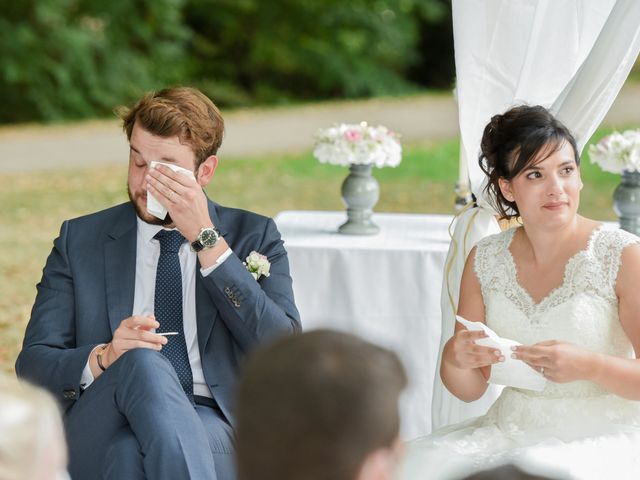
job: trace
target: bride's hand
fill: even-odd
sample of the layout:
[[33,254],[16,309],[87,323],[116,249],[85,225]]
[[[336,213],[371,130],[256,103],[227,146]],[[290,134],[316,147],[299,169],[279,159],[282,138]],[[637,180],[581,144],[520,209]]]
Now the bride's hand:
[[590,376],[594,370],[595,354],[576,345],[566,342],[554,340],[550,340],[527,346],[522,345],[515,347],[513,357],[524,361],[533,368],[539,371],[549,380],[560,383],[582,380],[590,380]]
[[505,360],[501,354],[500,350],[475,344],[475,341],[487,336],[483,331],[471,331],[464,329],[459,329],[449,341],[450,354],[448,356],[450,363],[457,368],[462,369],[469,369],[485,367]]

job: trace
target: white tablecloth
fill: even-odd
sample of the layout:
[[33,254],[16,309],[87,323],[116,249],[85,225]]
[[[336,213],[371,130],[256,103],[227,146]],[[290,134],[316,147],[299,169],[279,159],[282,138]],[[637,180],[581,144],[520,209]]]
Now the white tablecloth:
[[354,333],[396,351],[407,368],[410,384],[401,401],[402,438],[409,439],[431,432],[432,387],[435,374],[441,327],[440,300],[444,264],[449,244],[448,227],[452,216],[405,214],[374,214],[373,221],[381,227],[380,233],[373,236],[350,236],[338,234],[337,227],[347,219],[343,212],[287,211],[279,214],[275,219],[289,255],[294,292],[304,329],[331,328]]

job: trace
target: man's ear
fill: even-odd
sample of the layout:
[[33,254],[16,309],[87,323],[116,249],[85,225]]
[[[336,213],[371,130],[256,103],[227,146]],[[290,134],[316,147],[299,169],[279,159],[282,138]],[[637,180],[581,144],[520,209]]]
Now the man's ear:
[[505,179],[503,176],[498,179],[498,184],[501,192],[505,199],[510,202],[514,202],[514,196],[513,194],[511,182]]
[[207,158],[200,164],[196,173],[196,178],[199,184],[204,187],[208,184],[213,177],[218,165],[218,159],[216,155],[212,155]]

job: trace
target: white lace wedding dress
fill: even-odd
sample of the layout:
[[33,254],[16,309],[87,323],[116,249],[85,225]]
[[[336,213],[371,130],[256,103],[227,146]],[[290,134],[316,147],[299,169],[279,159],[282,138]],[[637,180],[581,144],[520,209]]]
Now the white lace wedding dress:
[[[568,472],[567,478],[602,480],[640,479],[640,402],[629,401],[608,393],[594,383],[580,381],[562,384],[549,382],[542,392],[507,387],[485,416],[439,430],[408,445],[406,460],[401,469],[401,480],[457,479],[469,473],[509,462],[545,465],[548,469]],[[563,283],[537,304],[519,284],[515,264],[508,248],[514,235],[514,229],[486,238],[477,245],[475,272],[480,282],[485,305],[487,325],[501,336],[527,344],[553,339],[571,342],[590,350],[633,359],[633,348],[619,322],[617,300],[614,288],[623,248],[640,240],[624,231],[599,228],[592,233],[587,247],[573,256],[566,264]]]

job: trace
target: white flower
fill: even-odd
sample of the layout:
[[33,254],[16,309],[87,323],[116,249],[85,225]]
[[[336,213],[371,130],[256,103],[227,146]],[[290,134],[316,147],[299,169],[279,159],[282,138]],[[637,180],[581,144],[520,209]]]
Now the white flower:
[[270,265],[271,265],[266,256],[259,253],[255,251],[252,251],[243,263],[246,267],[249,272],[257,281],[260,276],[270,277]]
[[400,163],[402,151],[397,134],[383,126],[370,126],[365,122],[358,124],[342,124],[318,131],[315,136],[315,142],[313,154],[321,163],[326,163],[345,166],[354,165],[373,165],[377,167],[391,166],[395,167]]
[[592,163],[596,163],[605,171],[620,174],[624,171],[640,171],[640,130],[627,130],[621,134],[616,132],[600,140],[597,144],[593,145],[589,148],[589,155]]

